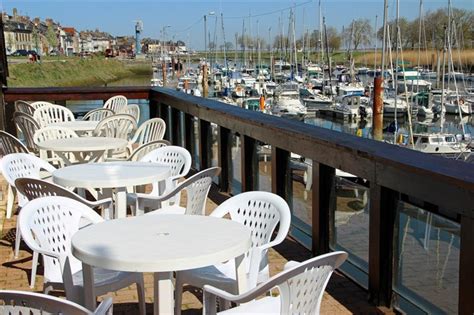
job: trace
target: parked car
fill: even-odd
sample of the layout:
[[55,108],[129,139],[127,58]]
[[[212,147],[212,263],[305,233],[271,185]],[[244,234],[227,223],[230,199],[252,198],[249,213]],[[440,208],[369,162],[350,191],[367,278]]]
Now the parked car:
[[13,56],[28,56],[29,52],[27,50],[21,49],[20,50],[16,50],[12,55]]

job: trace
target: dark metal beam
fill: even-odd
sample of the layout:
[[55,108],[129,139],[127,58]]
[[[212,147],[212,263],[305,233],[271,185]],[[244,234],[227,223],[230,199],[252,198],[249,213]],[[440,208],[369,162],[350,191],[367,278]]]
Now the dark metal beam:
[[203,170],[211,167],[212,153],[212,131],[211,127],[210,122],[199,119],[199,131],[200,135],[199,140],[199,147],[200,169]]
[[459,274],[459,305],[458,314],[474,314],[474,219],[464,216],[461,219],[461,238],[460,251]]
[[400,194],[392,190],[370,182],[370,198],[369,221],[369,298],[375,305],[381,305],[390,306],[392,294],[393,262],[393,245],[396,213],[400,198]]
[[243,135],[240,136],[241,142],[241,172],[242,192],[255,190],[258,186],[258,164],[257,147],[257,143],[255,139]]
[[312,164],[312,252],[314,256],[320,255],[329,252],[329,246],[331,226],[331,222],[330,218],[334,209],[331,209],[333,204],[332,199],[336,198],[335,193],[335,169],[329,166],[313,161]]
[[231,173],[232,163],[232,157],[231,152],[232,144],[231,131],[228,129],[223,127],[219,127],[218,150],[218,166],[221,167],[221,170],[219,182],[220,190],[227,193],[230,192]]

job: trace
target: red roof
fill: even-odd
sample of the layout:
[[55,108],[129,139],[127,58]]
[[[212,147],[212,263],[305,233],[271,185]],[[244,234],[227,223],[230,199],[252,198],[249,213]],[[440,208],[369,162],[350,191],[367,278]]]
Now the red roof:
[[69,35],[73,35],[77,32],[76,31],[74,27],[63,27],[63,29],[62,27],[63,31]]

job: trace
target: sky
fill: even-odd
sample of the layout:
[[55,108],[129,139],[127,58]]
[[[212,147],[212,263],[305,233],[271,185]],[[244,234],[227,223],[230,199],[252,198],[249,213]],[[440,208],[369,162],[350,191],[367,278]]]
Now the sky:
[[[217,0],[213,1],[179,0],[169,1],[153,0],[79,0],[0,0],[0,8],[10,14],[13,8],[17,8],[19,14],[43,19],[52,18],[63,26],[73,26],[78,30],[97,29],[108,32],[115,36],[134,35],[135,20],[142,20],[144,28],[141,36],[158,39],[183,40],[191,49],[200,50],[204,48],[204,15],[207,15],[207,29],[212,41],[216,37],[218,43],[223,43],[223,33],[226,41],[234,42],[235,34],[242,32],[242,24],[245,16],[245,32],[254,36],[258,34],[267,41],[269,36],[272,38],[280,32],[279,18],[285,35],[288,31],[290,7],[295,9],[297,37],[307,30],[317,29],[319,24],[318,0],[300,0],[296,1],[272,0],[249,0],[233,1]],[[327,26],[333,26],[341,30],[344,25],[349,25],[353,19],[368,18],[375,27],[375,18],[378,14],[378,28],[382,24],[383,0],[322,0],[322,13],[325,17]],[[400,0],[400,15],[412,20],[418,16],[419,0]],[[447,7],[448,0],[423,0],[424,11]],[[474,11],[474,0],[451,0],[452,6]],[[396,0],[389,0],[389,18],[394,18]],[[224,18],[224,31],[222,33],[221,12]]]

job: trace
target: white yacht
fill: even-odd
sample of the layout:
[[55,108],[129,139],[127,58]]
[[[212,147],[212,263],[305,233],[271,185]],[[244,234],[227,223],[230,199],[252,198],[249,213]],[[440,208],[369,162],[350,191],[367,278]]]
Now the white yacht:
[[420,151],[424,153],[440,155],[448,157],[452,157],[456,158],[464,154],[469,154],[470,151],[466,145],[458,141],[455,135],[447,133],[432,133],[428,134],[414,134],[413,136],[414,146],[412,147],[409,142],[409,135],[402,135],[401,138],[400,145]]
[[279,116],[284,117],[301,120],[305,117],[307,113],[307,109],[301,102],[299,98],[299,88],[297,83],[293,82],[286,82],[279,87],[276,92],[276,96],[273,101],[272,106],[272,113]]

